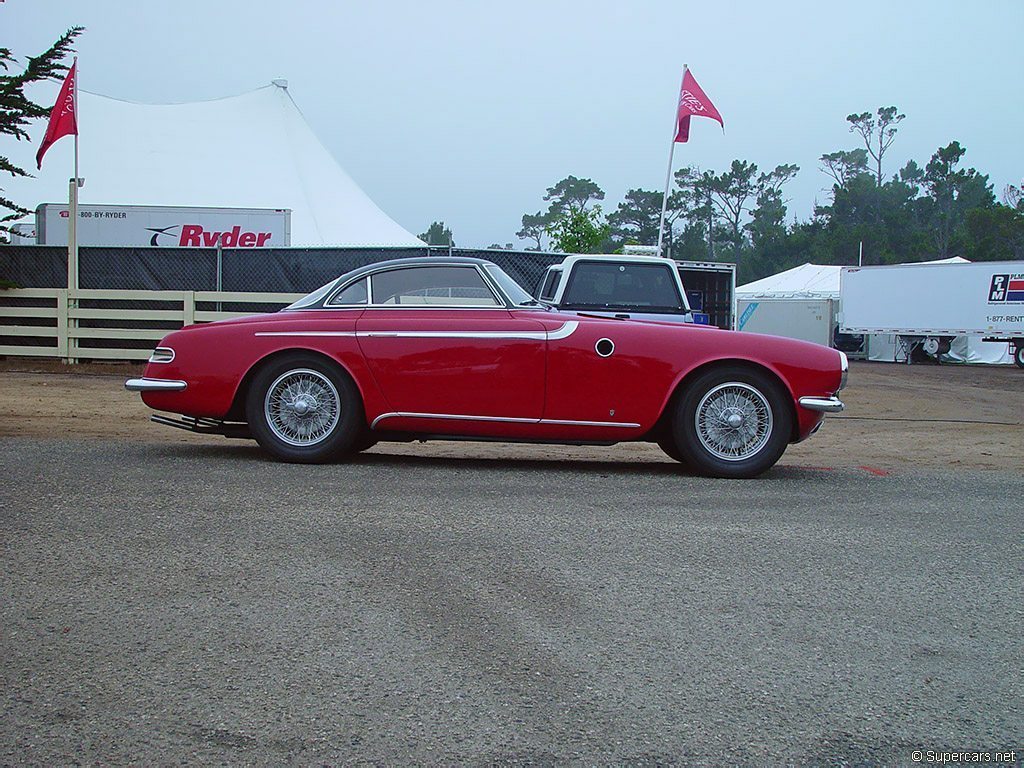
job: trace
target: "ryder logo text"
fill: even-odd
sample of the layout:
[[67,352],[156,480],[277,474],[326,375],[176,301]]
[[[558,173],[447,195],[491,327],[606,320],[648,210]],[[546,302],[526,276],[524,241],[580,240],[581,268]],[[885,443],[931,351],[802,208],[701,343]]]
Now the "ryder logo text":
[[230,230],[225,232],[207,231],[200,225],[187,225],[182,225],[179,243],[179,247],[216,247],[219,243],[220,247],[229,248],[237,247],[244,248],[265,246],[272,237],[272,233],[266,232],[242,232],[240,226],[235,226]]

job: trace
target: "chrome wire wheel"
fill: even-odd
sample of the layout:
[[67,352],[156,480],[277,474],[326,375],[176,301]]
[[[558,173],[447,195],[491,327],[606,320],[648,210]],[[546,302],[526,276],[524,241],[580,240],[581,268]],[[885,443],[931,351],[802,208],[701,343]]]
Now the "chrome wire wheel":
[[737,462],[752,458],[764,448],[772,435],[773,423],[772,409],[764,394],[751,385],[740,382],[725,382],[709,390],[697,405],[694,420],[697,438],[702,447],[712,455],[724,461]]
[[264,400],[264,412],[267,424],[274,436],[289,445],[299,447],[313,446],[328,438],[340,422],[342,406],[337,388],[325,374],[315,370],[303,368],[287,371],[276,378],[267,390]]

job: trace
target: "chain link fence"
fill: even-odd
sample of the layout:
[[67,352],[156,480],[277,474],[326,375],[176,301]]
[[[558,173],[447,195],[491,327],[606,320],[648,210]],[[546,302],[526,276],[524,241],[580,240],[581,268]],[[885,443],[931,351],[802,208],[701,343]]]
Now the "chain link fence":
[[[527,251],[433,248],[328,248],[217,249],[90,246],[79,248],[79,285],[80,289],[125,291],[154,290],[292,293],[305,294],[356,268],[390,259],[431,256],[451,256],[482,258],[495,262],[532,295],[548,265],[560,262],[565,255]],[[67,288],[67,248],[63,246],[4,246],[0,248],[0,277],[22,288]],[[270,312],[283,306],[238,302],[199,302],[196,309],[247,312]],[[154,300],[114,300],[119,309],[173,310],[173,302]],[[15,318],[0,318],[0,344],[44,343],[35,337],[16,339],[3,333],[3,327],[18,322]],[[0,290],[0,306],[45,306],[44,300],[7,297]],[[112,300],[79,300],[80,308],[91,309],[110,305]],[[81,327],[114,327],[107,320],[81,320]],[[100,339],[82,341],[82,346],[102,348],[116,344]],[[127,341],[115,342],[127,347],[150,348],[149,341]],[[32,324],[50,328],[56,321],[38,318]],[[171,330],[176,323],[155,321],[150,325]],[[119,327],[143,327],[131,321],[120,321]]]
[[[307,293],[355,268],[391,259],[430,256],[451,256],[482,258],[495,262],[528,291],[533,294],[547,266],[562,261],[564,254],[523,251],[433,248],[322,248],[222,249],[115,247],[80,247],[79,252],[79,288],[86,289],[128,290],[164,290]],[[64,288],[67,283],[67,248],[62,246],[0,246],[0,277],[24,288]]]

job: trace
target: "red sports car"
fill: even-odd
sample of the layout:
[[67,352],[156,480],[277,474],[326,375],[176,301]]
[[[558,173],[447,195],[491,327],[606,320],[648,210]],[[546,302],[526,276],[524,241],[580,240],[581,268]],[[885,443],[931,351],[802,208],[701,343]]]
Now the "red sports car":
[[774,465],[789,443],[805,439],[819,428],[824,413],[844,408],[836,394],[846,383],[847,363],[844,353],[811,343],[697,326],[562,314],[536,301],[495,264],[478,259],[430,257],[389,261],[355,269],[279,312],[187,327],[167,335],[153,353],[143,377],[126,382],[151,408],[185,417],[152,416],[153,421],[203,432],[254,437],[274,458],[295,462],[319,462],[357,452],[384,440],[461,439],[608,445],[625,441],[656,441],[668,455],[701,474],[725,477],[754,477]]

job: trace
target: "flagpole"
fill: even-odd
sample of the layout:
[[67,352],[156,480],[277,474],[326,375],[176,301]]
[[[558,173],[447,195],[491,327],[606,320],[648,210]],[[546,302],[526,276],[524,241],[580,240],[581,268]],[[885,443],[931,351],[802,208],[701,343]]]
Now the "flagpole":
[[[671,181],[672,168],[674,156],[674,148],[678,131],[678,123],[679,105],[677,100],[675,118],[669,156],[665,187],[661,212],[659,223],[659,231],[657,249],[658,256],[662,256],[662,249],[664,234],[664,226],[667,207],[667,203]],[[684,64],[683,75],[679,91],[681,93],[683,84],[688,66]]]
[[[77,298],[73,298],[79,289],[78,239],[77,234],[78,212],[79,164],[78,100],[78,86],[79,72],[77,68],[77,56],[73,61],[73,67],[75,72],[73,102],[75,121],[74,148],[74,176],[70,183],[69,194],[69,235],[68,258],[68,277],[69,307],[77,308]],[[72,363],[77,361],[72,352],[73,346],[77,345],[77,340],[73,341],[69,339],[68,355],[67,362]],[[68,329],[77,327],[77,320],[70,320]]]
[[[77,68],[77,57],[73,57],[73,66],[75,70],[74,93],[74,103],[76,127],[74,138],[74,175],[73,194],[74,216],[72,217],[74,224],[71,231],[72,236],[70,240],[73,256],[73,288],[76,292],[79,287],[77,223],[78,217],[79,162],[79,133],[77,125],[79,109],[79,96],[78,92],[79,72]],[[72,287],[70,281],[68,287]]]

